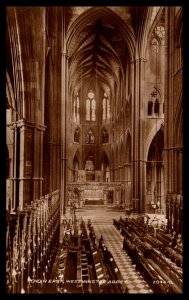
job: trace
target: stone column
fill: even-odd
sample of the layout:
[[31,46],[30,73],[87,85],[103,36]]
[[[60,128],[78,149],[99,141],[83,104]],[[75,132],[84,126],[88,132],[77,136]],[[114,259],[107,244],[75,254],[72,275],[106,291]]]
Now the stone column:
[[138,58],[133,61],[132,68],[133,78],[134,84],[133,88],[132,117],[132,155],[131,159],[132,163],[132,179],[133,183],[132,190],[133,207],[136,212],[141,212],[145,211],[145,196],[146,168],[144,156],[144,106],[143,92],[144,80],[144,65],[146,61],[144,58]]
[[10,126],[11,130],[12,130],[13,150],[13,155],[12,170],[11,187],[11,193],[12,191],[11,198],[11,211],[17,208],[18,204],[16,200],[17,182],[18,181],[17,176],[17,171],[16,171],[18,166],[17,165],[17,158],[16,160],[17,154],[17,131],[18,131],[16,122]]
[[47,127],[43,125],[43,130],[40,131],[40,143],[41,147],[40,156],[40,176],[39,174],[40,178],[40,183],[39,192],[39,196],[42,196],[43,194],[43,180],[44,182],[43,173],[43,154],[44,138],[44,132],[46,128]]
[[34,148],[33,159],[33,174],[32,178],[33,182],[33,201],[42,196],[43,171],[42,166],[43,168],[43,137],[46,126],[39,124],[37,125],[35,125],[33,129]]
[[67,196],[66,189],[66,170],[67,166],[66,159],[66,130],[67,116],[66,112],[67,106],[66,104],[67,100],[67,90],[66,92],[67,84],[67,58],[65,40],[65,34],[66,30],[65,23],[65,10],[63,7],[62,24],[62,42],[63,48],[61,52],[62,56],[61,63],[61,180],[60,207],[60,212],[61,218],[66,212],[66,208],[65,210]]
[[62,52],[62,67],[61,86],[61,97],[62,95],[61,104],[61,199],[61,203],[60,207],[61,215],[65,214],[65,209],[66,189],[66,95],[65,91],[66,69],[66,53],[64,52]]
[[20,145],[19,158],[19,207],[22,211],[26,203],[28,204],[40,197],[42,194],[42,163],[43,137],[43,133],[45,129],[45,126],[34,123],[24,121],[20,120],[17,124],[20,136],[19,141]]
[[166,211],[166,202],[164,188],[164,164],[161,164],[161,210],[165,215]]
[[173,108],[174,108],[173,85],[174,59],[173,61],[174,45],[174,7],[166,7],[165,12],[166,28],[169,28],[165,37],[165,60],[167,64],[165,68],[165,97],[164,95],[165,100],[164,123],[164,148],[165,156],[164,154],[165,176],[165,198],[168,193],[172,193],[174,191],[173,176],[174,172],[173,167],[173,143],[174,139],[173,132],[173,127],[174,121],[173,117],[174,113]]

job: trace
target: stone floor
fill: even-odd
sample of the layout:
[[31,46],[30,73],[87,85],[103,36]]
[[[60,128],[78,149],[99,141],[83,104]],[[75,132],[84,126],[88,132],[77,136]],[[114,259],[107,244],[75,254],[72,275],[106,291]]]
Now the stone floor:
[[[122,249],[123,243],[123,237],[118,230],[114,227],[113,222],[113,218],[118,219],[121,217],[125,218],[125,214],[123,210],[118,208],[113,207],[97,206],[85,206],[81,208],[76,209],[75,213],[78,220],[82,217],[86,224],[86,226],[89,219],[91,220],[97,239],[96,242],[97,244],[101,234],[108,249],[112,254],[121,273],[124,281],[128,288],[128,293],[133,294],[152,294],[153,292],[147,283],[139,272],[135,268],[126,252]],[[45,289],[47,293],[57,293],[56,289],[56,285],[52,285]],[[56,260],[54,265],[53,270],[51,277],[57,277],[57,265]],[[158,219],[162,220],[164,219],[164,215],[158,215]],[[67,217],[69,217],[69,208],[67,211]],[[154,217],[154,215],[150,215],[151,221]],[[57,252],[57,258],[60,254],[60,251]]]
[[133,294],[143,294],[152,293],[152,291],[142,276],[136,270],[134,265],[133,267],[131,260],[127,254],[122,248],[123,244],[123,238],[119,231],[114,227],[113,222],[113,218],[118,219],[121,217],[125,217],[124,212],[121,210],[113,208],[99,207],[84,207],[86,208],[76,210],[76,214],[77,218],[81,217],[87,222],[89,218],[92,223],[97,239],[97,243],[101,235],[102,235],[106,246],[113,256],[115,261],[128,288],[128,293]]

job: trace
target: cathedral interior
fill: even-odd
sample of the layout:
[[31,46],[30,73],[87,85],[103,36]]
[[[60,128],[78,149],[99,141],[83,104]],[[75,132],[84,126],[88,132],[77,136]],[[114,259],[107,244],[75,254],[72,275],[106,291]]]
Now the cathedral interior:
[[183,76],[182,41],[183,37],[182,6],[100,6],[12,7],[6,8],[6,289],[9,294],[143,294],[180,294],[183,290],[182,250],[183,238],[183,193],[182,189],[183,117]]

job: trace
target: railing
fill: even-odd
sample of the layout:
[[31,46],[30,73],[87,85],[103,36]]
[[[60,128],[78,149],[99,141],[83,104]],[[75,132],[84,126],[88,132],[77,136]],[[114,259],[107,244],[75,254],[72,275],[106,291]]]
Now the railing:
[[7,213],[6,251],[6,269],[7,289],[7,293],[37,293],[37,290],[42,288],[41,283],[46,281],[49,275],[57,252],[59,240],[60,218],[60,200],[59,191],[57,190],[31,203],[31,205],[26,206],[23,211],[18,211],[14,214]]

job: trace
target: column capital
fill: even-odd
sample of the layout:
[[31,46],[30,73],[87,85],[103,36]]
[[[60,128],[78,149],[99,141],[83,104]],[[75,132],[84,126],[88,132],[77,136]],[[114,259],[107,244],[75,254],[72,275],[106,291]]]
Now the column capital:
[[34,122],[27,121],[23,119],[18,121],[17,121],[15,125],[14,123],[14,126],[22,128],[21,127],[35,128],[42,131],[45,131],[47,127],[46,125],[41,124]]
[[62,49],[61,54],[62,56],[67,58],[68,60],[69,58],[69,57],[67,53],[63,50]]
[[9,124],[7,124],[7,128],[8,127],[12,130],[16,128],[17,128],[17,122],[13,122]]

